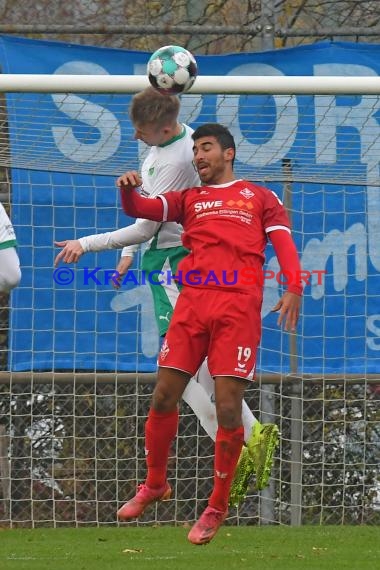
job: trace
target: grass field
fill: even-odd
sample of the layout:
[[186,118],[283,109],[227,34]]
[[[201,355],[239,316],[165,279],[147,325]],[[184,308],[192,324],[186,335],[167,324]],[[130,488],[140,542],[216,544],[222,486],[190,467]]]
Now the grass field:
[[122,528],[30,529],[0,530],[0,570],[7,570],[124,570],[128,569],[145,570],[218,570],[247,569],[282,570],[380,570],[380,527],[359,526],[319,527],[222,527],[212,543],[206,546],[193,546],[187,540],[188,529],[181,527],[127,527]]

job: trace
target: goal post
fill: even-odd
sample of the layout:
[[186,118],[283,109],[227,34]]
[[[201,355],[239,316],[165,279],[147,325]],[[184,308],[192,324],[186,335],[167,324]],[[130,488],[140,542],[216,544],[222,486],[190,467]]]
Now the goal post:
[[[116,507],[133,493],[136,483],[144,479],[143,431],[156,367],[158,339],[149,288],[140,284],[139,257],[132,268],[138,283],[130,281],[115,293],[107,272],[117,267],[118,251],[85,254],[76,266],[61,266],[62,273],[54,273],[55,241],[116,229],[130,223],[121,210],[114,179],[127,169],[138,169],[147,149],[135,140],[128,115],[130,96],[149,85],[146,76],[1,74],[0,79],[0,162],[2,203],[9,201],[18,241],[23,277],[20,286],[2,301],[0,328],[0,434],[0,524],[43,526],[115,524]],[[380,266],[380,122],[380,77],[308,76],[199,76],[189,93],[181,96],[181,120],[195,127],[204,122],[223,122],[231,131],[237,143],[236,175],[270,187],[285,203],[292,219],[293,233],[305,273],[305,291],[301,321],[294,337],[279,329],[271,309],[281,294],[284,280],[270,246],[266,257],[263,313],[263,337],[258,362],[258,382],[247,391],[247,401],[256,415],[274,419],[282,434],[269,489],[257,494],[253,485],[244,506],[230,511],[228,524],[380,523],[380,494],[377,470],[380,434],[377,413],[380,379],[380,321],[378,281]],[[141,522],[183,523],[197,518],[211,489],[213,446],[187,406],[182,403],[179,433],[170,457],[169,476],[175,488],[174,499],[147,512]]]
[[[356,77],[338,76],[243,76],[233,75],[233,81],[228,81],[225,76],[199,76],[187,94],[251,94],[316,95],[341,94],[346,95],[379,94],[380,86],[380,76],[360,76]],[[118,94],[135,93],[149,86],[147,75],[75,75],[59,74],[55,75],[47,74],[0,74],[0,92],[69,93],[113,93]]]

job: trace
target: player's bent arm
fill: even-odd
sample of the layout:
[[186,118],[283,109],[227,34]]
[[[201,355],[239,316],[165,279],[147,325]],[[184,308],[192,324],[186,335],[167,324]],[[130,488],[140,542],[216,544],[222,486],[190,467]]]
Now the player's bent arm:
[[186,193],[186,190],[180,192],[176,191],[170,191],[153,199],[143,197],[133,189],[129,187],[121,187],[120,189],[122,206],[125,213],[129,216],[143,218],[151,220],[164,222],[171,221],[179,223],[183,223],[183,198]]
[[163,221],[163,217],[164,211],[162,202],[159,196],[157,199],[144,198],[137,192],[129,187],[121,186],[120,191],[122,208],[126,214],[132,217],[139,218],[139,217],[155,221]]
[[[193,167],[189,160],[184,160],[174,164],[169,163],[160,167],[159,173],[155,178],[154,183],[149,195],[149,199],[155,198],[160,195],[172,190],[173,187],[178,188],[180,192],[184,187],[188,187],[190,182],[195,185],[201,183],[196,175]],[[135,223],[140,225],[141,230],[145,232],[146,238],[144,241],[148,241],[156,234],[160,227],[161,223],[145,219],[137,219]],[[133,257],[138,249],[138,246],[129,245],[123,248],[121,257]],[[125,186],[133,186],[133,184],[129,184],[129,178],[126,182],[122,176],[116,181],[119,188],[122,184]],[[143,243],[140,239],[133,242],[137,244]],[[150,236],[147,232],[151,232]]]
[[116,184],[119,187],[123,185],[126,186],[130,186],[137,187],[142,185],[142,180],[140,175],[138,171],[132,170],[133,171],[128,171],[126,172],[117,179]]

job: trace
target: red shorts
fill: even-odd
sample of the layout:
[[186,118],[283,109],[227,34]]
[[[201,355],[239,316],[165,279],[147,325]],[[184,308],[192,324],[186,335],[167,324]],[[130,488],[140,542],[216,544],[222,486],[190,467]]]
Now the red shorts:
[[254,379],[257,349],[261,335],[261,300],[256,295],[193,287],[183,287],[176,304],[169,328],[160,352],[158,362],[159,366],[182,370],[193,376],[207,355],[209,369],[212,376],[232,376],[250,380]]

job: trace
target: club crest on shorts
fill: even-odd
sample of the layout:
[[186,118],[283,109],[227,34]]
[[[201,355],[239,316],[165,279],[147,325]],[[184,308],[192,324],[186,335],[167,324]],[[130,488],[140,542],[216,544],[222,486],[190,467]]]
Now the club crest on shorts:
[[161,360],[165,360],[169,352],[169,346],[166,338],[165,338],[160,351],[160,358]]

